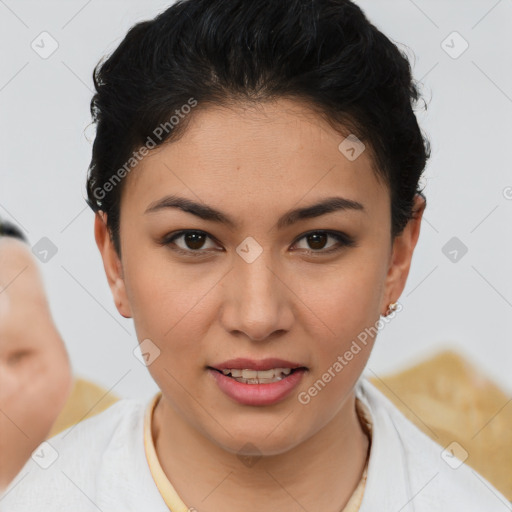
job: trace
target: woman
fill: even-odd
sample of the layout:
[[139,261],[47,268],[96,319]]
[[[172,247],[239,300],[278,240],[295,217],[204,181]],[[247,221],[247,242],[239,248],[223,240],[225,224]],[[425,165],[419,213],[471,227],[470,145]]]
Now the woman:
[[91,109],[97,128],[87,186],[88,203],[95,212],[95,237],[119,314],[133,318],[144,362],[161,391],[148,404],[126,399],[50,441],[59,457],[44,471],[31,461],[21,472],[5,498],[10,510],[86,510],[259,511],[263,510],[386,511],[496,510],[496,494],[464,464],[455,471],[441,457],[443,449],[419,431],[361,375],[376,339],[377,327],[397,310],[418,238],[425,201],[418,186],[430,149],[420,130],[412,108],[419,97],[408,62],[394,44],[368,21],[359,7],[347,0],[189,0],[176,3],[153,20],[135,25],[111,56],[97,67]]

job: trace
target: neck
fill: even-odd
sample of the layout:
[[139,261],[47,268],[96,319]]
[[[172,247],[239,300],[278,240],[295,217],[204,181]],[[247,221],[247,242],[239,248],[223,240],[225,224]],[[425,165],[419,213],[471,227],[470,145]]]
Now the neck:
[[299,510],[322,510],[326,512],[338,512],[342,510],[360,481],[366,463],[369,447],[369,440],[360,423],[356,409],[354,391],[329,423],[307,440],[285,453],[271,456],[262,456],[243,465],[237,455],[223,449],[186,423],[162,396],[155,408],[152,425],[152,433],[156,451],[163,471],[185,504],[203,512],[222,510],[226,512],[238,511],[242,502],[247,512],[266,510],[294,511]]

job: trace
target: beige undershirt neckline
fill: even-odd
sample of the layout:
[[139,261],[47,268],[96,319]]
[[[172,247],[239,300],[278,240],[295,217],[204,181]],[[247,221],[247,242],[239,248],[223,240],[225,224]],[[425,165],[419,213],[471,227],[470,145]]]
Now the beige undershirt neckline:
[[[160,390],[151,400],[146,408],[144,418],[144,443],[146,458],[154,481],[164,501],[171,512],[190,512],[191,509],[185,505],[163,471],[156,452],[152,434],[152,419],[154,409],[162,394]],[[364,470],[360,481],[350,498],[347,504],[341,512],[357,512],[360,508],[363,496],[367,478],[367,474],[371,443],[372,427],[371,416],[366,406],[356,397],[356,410],[362,426],[369,439],[368,453]]]

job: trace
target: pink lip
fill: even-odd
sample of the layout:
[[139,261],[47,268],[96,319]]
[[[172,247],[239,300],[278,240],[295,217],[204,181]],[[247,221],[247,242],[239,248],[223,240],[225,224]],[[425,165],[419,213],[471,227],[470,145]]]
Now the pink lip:
[[245,358],[238,358],[226,361],[217,365],[211,365],[210,367],[220,370],[227,369],[249,369],[262,371],[277,368],[299,368],[305,366],[298,363],[292,362],[276,358],[269,358],[257,361]]
[[[279,381],[266,384],[247,384],[239,382],[232,378],[212,368],[208,368],[208,372],[212,375],[221,391],[236,402],[244,405],[261,406],[274,404],[282,400],[292,392],[299,384],[304,374],[308,370],[301,368],[293,372]],[[281,360],[273,360],[273,364],[269,366],[268,360],[259,362],[267,368],[289,368],[294,366]],[[231,366],[235,362],[230,360],[229,365],[224,368],[255,369],[248,366]],[[275,365],[275,361],[280,363]],[[243,364],[239,362],[235,364]]]

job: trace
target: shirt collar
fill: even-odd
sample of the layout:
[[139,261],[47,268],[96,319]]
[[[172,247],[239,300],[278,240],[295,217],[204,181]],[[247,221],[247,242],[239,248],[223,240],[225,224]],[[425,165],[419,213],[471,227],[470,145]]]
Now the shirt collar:
[[410,487],[408,462],[405,444],[389,413],[389,406],[394,407],[382,393],[365,378],[361,377],[356,385],[356,396],[364,405],[372,423],[372,444],[368,466],[367,481],[360,512],[373,512],[377,510],[391,510],[403,512],[414,512],[413,494]]

